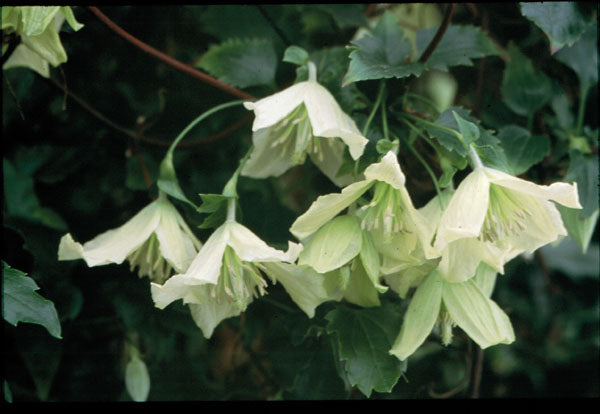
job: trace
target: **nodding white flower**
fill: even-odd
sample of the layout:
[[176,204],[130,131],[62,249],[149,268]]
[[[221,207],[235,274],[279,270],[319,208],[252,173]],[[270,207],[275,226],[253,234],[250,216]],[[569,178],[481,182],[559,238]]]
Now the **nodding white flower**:
[[[538,185],[494,169],[478,165],[460,184],[441,216],[434,244],[437,251],[450,250],[457,254],[446,254],[448,268],[453,267],[448,263],[453,257],[459,262],[458,256],[465,257],[464,251],[468,251],[476,259],[475,268],[480,259],[501,272],[503,263],[523,252],[530,252],[567,234],[560,215],[553,201],[572,208],[581,208],[578,198],[577,184],[555,183],[549,186]],[[458,277],[449,277],[455,281],[462,281],[469,277],[464,276]]]
[[[238,315],[246,309],[253,299],[266,293],[267,281],[262,277],[261,270],[274,279],[280,279],[276,276],[281,272],[295,272],[289,269],[282,270],[277,264],[293,263],[303,246],[290,242],[288,252],[273,249],[243,225],[228,219],[225,223],[215,230],[198,253],[185,273],[174,275],[163,284],[152,283],[151,288],[152,296],[156,306],[162,309],[174,301],[182,299],[185,304],[189,304],[194,320],[207,338],[211,336],[215,327],[224,319]],[[292,280],[289,285],[292,291],[302,283]],[[306,302],[311,300],[302,297],[303,309],[310,309]],[[281,279],[284,287],[288,287],[287,281],[283,275]],[[294,299],[294,294],[288,291]]]
[[414,353],[430,334],[437,323],[441,329],[442,342],[447,345],[451,342],[452,332],[452,326],[457,325],[467,333],[480,347],[484,348],[501,343],[509,344],[516,340],[510,319],[495,302],[489,298],[492,291],[496,273],[494,269],[482,264],[478,267],[475,277],[464,282],[456,283],[449,282],[436,270],[430,273],[417,288],[408,308],[399,334],[389,353],[403,361]]
[[147,276],[152,280],[161,283],[171,275],[172,271],[179,272],[185,272],[192,261],[201,245],[200,241],[196,238],[174,206],[169,202],[165,194],[161,190],[157,199],[147,206],[121,227],[107,231],[82,245],[74,241],[70,233],[61,238],[58,253],[58,260],[67,260],[84,259],[89,267],[113,263],[120,264],[127,258],[133,271],[137,266],[139,277]]
[[313,162],[337,185],[346,185],[351,178],[335,176],[341,164],[345,145],[347,145],[353,159],[357,159],[361,156],[368,141],[360,132],[353,121],[339,106],[329,91],[316,81],[316,70],[313,63],[309,62],[309,80],[298,83],[282,91],[254,102],[248,102],[244,104],[246,108],[254,111],[255,119],[252,128],[254,149],[242,171],[242,175],[258,178],[280,175],[295,165],[303,164],[308,153]]

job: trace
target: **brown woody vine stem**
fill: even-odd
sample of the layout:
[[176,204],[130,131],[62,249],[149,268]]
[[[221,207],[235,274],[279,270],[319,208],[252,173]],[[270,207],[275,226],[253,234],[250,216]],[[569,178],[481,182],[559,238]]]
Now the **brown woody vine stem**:
[[447,7],[443,20],[435,35],[428,46],[419,59],[419,63],[424,63],[428,60],[435,50],[440,42],[446,31],[451,21],[454,11],[456,7],[456,3],[450,3]]
[[171,57],[147,44],[138,39],[123,29],[106,16],[96,7],[88,5],[88,9],[113,31],[138,48],[167,64],[189,75],[197,78],[229,94],[242,99],[255,100],[255,97],[245,92],[223,82]]

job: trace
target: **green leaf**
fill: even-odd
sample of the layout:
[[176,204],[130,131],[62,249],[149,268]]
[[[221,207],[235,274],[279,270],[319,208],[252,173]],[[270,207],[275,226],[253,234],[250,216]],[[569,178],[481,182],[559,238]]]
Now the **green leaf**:
[[584,218],[590,217],[598,208],[599,203],[598,182],[598,156],[584,156],[578,151],[571,151],[570,156],[570,164],[565,177],[565,181],[577,181],[578,187],[579,201],[583,208],[580,215]]
[[336,24],[342,29],[353,27],[366,26],[367,22],[364,11],[364,6],[360,4],[316,4],[317,7],[331,15]]
[[522,15],[526,17],[537,25],[546,35],[550,42],[550,48],[552,55],[566,45],[571,45],[578,40],[587,27],[588,21],[581,15],[576,2],[542,2],[520,3]]
[[298,46],[292,45],[287,48],[284,53],[284,57],[283,57],[282,61],[299,65],[304,65],[308,62],[309,58],[308,52],[302,48]]
[[158,188],[167,194],[179,200],[187,203],[193,207],[197,208],[185,195],[178,182],[173,164],[172,152],[169,151],[161,163],[159,169],[159,177],[157,183]]
[[501,88],[503,100],[512,111],[520,115],[525,116],[533,113],[547,104],[552,97],[552,81],[540,70],[534,67],[532,61],[522,53],[514,43],[509,43],[508,50],[510,61],[506,63]]
[[579,40],[571,46],[564,48],[554,55],[556,59],[563,63],[575,71],[579,79],[581,89],[586,90],[598,82],[598,49],[597,22],[589,26],[587,30]]
[[372,79],[389,78],[400,78],[412,75],[419,75],[424,69],[424,64],[407,62],[413,55],[413,50],[410,42],[404,35],[404,31],[391,12],[387,12],[380,19],[373,31],[372,35],[368,34],[353,42],[353,46],[349,47],[350,53],[350,64],[342,85],[347,85],[353,82]]
[[464,145],[468,146],[479,138],[480,134],[479,129],[474,123],[467,121],[458,115],[456,111],[452,111],[452,114],[455,119],[457,123],[458,128],[462,137],[464,141]]
[[[491,39],[478,27],[472,26],[468,26],[450,25],[446,31],[442,39],[426,63],[427,68],[432,68],[447,71],[449,67],[462,65],[465,66],[472,66],[475,59],[498,54],[498,49]],[[417,47],[420,53],[424,52],[439,28],[434,28],[422,29],[417,32]]]
[[11,267],[3,260],[3,316],[6,321],[15,326],[20,322],[32,323],[44,326],[52,336],[61,339],[61,328],[57,313],[53,303],[35,292],[39,288],[33,279],[29,277],[24,273]]
[[583,217],[580,210],[566,207],[561,205],[557,205],[563,221],[564,225],[567,230],[570,237],[575,240],[581,249],[582,253],[586,253],[588,247],[596,227],[600,210],[596,210],[588,217]]
[[387,12],[380,19],[377,25],[373,30],[371,35],[367,34],[352,43],[355,45],[350,47],[350,65],[343,84],[346,85],[353,82],[372,79],[389,78],[401,78],[413,75],[419,76],[422,72],[428,69],[438,69],[447,71],[450,66],[464,65],[471,66],[474,59],[490,55],[498,54],[498,50],[494,43],[478,27],[450,25],[441,41],[425,64],[417,61],[414,56],[420,56],[426,49],[438,28],[420,29],[417,34],[415,51],[408,35],[391,12]]
[[406,369],[406,365],[387,353],[392,345],[395,335],[399,331],[401,322],[401,314],[394,305],[384,302],[381,306],[373,308],[357,309],[341,305],[327,314],[325,318],[329,321],[326,329],[328,333],[337,335],[340,360],[345,361],[345,367],[351,386],[357,386],[363,394],[369,397],[372,391],[383,392],[390,392],[402,374]]
[[213,45],[202,57],[197,65],[222,81],[228,84],[241,88],[259,85],[273,84],[277,65],[277,57],[272,43],[269,39],[255,38],[253,39],[230,39],[218,45]]
[[[440,128],[430,125],[425,125],[425,128],[430,136],[438,140],[440,144],[449,151],[454,151],[462,157],[467,156],[467,150],[465,146],[484,135],[488,131],[479,126],[479,120],[469,115],[470,111],[461,107],[457,107],[453,106],[448,109],[439,115],[433,123],[442,128]],[[466,122],[461,123],[463,130],[462,132],[454,112],[461,119]],[[458,136],[459,132],[466,141],[463,143]]]
[[547,136],[533,135],[526,129],[516,125],[506,125],[499,130],[497,137],[504,151],[506,160],[510,170],[508,172],[513,175],[520,175],[539,162],[547,155],[550,149],[550,140]]

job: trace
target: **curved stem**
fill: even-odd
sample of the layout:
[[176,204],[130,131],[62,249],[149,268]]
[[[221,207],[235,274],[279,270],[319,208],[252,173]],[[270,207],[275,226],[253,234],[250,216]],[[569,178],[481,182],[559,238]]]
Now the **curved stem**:
[[168,149],[168,153],[172,154],[176,146],[191,129],[200,122],[209,116],[219,111],[233,106],[242,104],[244,101],[234,101],[218,105],[203,113],[190,123],[176,138]]
[[445,208],[443,200],[441,189],[438,181],[433,171],[425,160],[414,148],[411,143],[407,141],[406,143],[409,149],[417,159],[423,166],[430,176],[433,182],[438,198],[442,212]]
[[231,95],[244,99],[253,100],[257,98],[245,92],[223,82],[209,75],[197,70],[192,67],[177,60],[141,41],[124,30],[105,15],[96,7],[88,5],[88,9],[94,14],[113,31],[140,49],[169,65],[177,69],[201,80]]
[[368,117],[364,127],[363,126],[362,136],[366,136],[368,129],[381,102],[383,97],[383,93],[385,89],[385,82],[383,79],[380,84],[380,86],[376,100],[374,105]]
[[423,119],[413,115],[406,113],[402,113],[401,116],[410,118],[411,119],[432,127],[443,131],[453,135],[457,137],[461,142],[464,142],[462,135],[457,131],[447,127],[445,127]]
[[578,116],[577,120],[576,129],[576,135],[579,136],[581,135],[583,124],[584,119],[586,102],[589,89],[590,88],[581,88],[581,94],[579,102]]

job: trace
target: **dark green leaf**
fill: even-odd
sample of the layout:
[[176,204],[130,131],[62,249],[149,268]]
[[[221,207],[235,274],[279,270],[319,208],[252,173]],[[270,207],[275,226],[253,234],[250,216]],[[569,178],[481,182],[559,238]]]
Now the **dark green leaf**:
[[[444,35],[442,39],[426,63],[427,67],[447,71],[449,67],[461,65],[469,66],[473,65],[473,59],[481,58],[486,56],[498,54],[498,49],[491,39],[479,28],[474,26],[466,26],[450,25]],[[417,33],[417,47],[420,54],[426,49],[437,31],[437,28],[420,29]]]
[[197,65],[225,83],[242,88],[260,85],[268,85],[273,83],[277,64],[277,57],[272,42],[267,39],[230,39],[218,45],[212,46],[200,60]]
[[[454,151],[464,158],[467,154],[467,148],[465,144],[471,144],[487,131],[480,127],[477,119],[471,116],[469,111],[461,107],[455,107],[453,106],[440,114],[434,122],[439,128],[429,125],[425,125],[425,128],[431,137],[438,139],[439,143],[449,151]],[[455,113],[463,120],[467,122],[463,124],[463,131],[461,131],[454,114]],[[458,136],[464,132],[463,139],[466,139],[464,144]],[[456,131],[454,133],[448,130]]]
[[517,46],[511,43],[508,47],[508,52],[510,56],[510,61],[506,65],[503,75],[502,85],[501,89],[504,101],[511,110],[520,115],[525,116],[533,113],[547,104],[552,97],[552,81],[540,70],[534,67],[530,59],[520,52]]
[[571,45],[578,40],[581,35],[585,30],[588,22],[581,14],[576,2],[541,2],[521,3],[521,13],[530,20],[534,22],[546,35],[549,39],[551,53],[555,53],[566,45]]
[[581,212],[582,217],[586,218],[593,214],[598,208],[598,157],[596,156],[584,156],[578,151],[571,151],[570,155],[571,161],[566,175],[564,180],[571,181],[576,181],[578,185],[579,200],[584,209]]
[[499,130],[497,137],[505,154],[507,163],[510,169],[509,173],[513,175],[518,175],[522,174],[532,166],[539,162],[548,154],[550,147],[550,141],[547,136],[533,135],[526,129],[516,125],[506,125]]
[[588,217],[583,217],[580,210],[558,205],[561,217],[570,237],[578,244],[581,249],[582,253],[586,253],[593,234],[596,229],[596,225],[598,221],[599,211],[598,209]]
[[392,345],[401,323],[401,313],[392,305],[384,302],[380,307],[361,309],[351,308],[343,305],[327,314],[326,318],[329,322],[327,326],[328,333],[337,335],[340,359],[346,361],[345,368],[351,385],[356,385],[368,398],[373,390],[380,392],[390,392],[406,368],[404,364],[388,353]]
[[565,47],[554,56],[560,61],[575,71],[579,78],[580,82],[580,86],[582,90],[586,90],[598,82],[598,46],[597,23],[589,26],[587,30],[581,38],[570,47]]
[[284,57],[283,57],[282,61],[299,65],[305,65],[309,59],[309,55],[307,51],[297,46],[293,45],[287,48],[284,53]]
[[331,15],[337,25],[342,29],[349,27],[367,26],[367,21],[365,15],[364,5],[360,4],[318,4],[317,7]]
[[16,269],[11,268],[8,264],[3,261],[3,316],[6,321],[15,326],[20,322],[32,323],[41,325],[45,327],[51,335],[57,338],[61,339],[61,328],[57,313],[53,303],[35,292],[39,288],[33,279],[29,277],[24,273]]
[[544,260],[549,268],[559,270],[571,278],[576,279],[586,277],[599,278],[598,270],[600,267],[600,250],[598,244],[592,244],[591,248],[587,251],[585,255],[581,254],[580,246],[572,240],[566,239],[556,246],[548,245],[541,248]]

